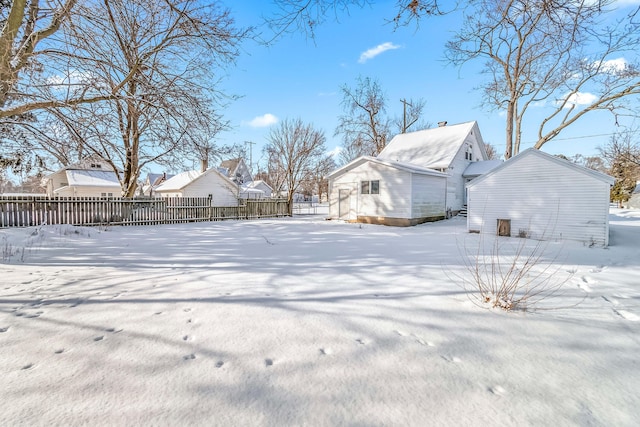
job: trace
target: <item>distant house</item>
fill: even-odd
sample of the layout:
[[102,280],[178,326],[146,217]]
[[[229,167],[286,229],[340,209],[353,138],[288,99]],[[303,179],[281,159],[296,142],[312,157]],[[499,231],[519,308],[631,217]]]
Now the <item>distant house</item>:
[[640,209],[640,181],[638,181],[635,188],[626,204],[626,207],[630,209]]
[[[466,203],[465,183],[476,177],[475,172],[465,173],[472,165],[487,160],[487,153],[477,123],[475,121],[450,126],[442,125],[436,128],[396,135],[377,157],[361,157],[329,174],[329,217],[353,221],[397,225],[411,225],[445,218],[449,214],[454,214],[462,210]],[[484,166],[483,171],[496,166],[497,161]]]
[[143,196],[152,197],[156,196],[155,189],[164,182],[169,179],[175,176],[174,174],[161,173],[149,173],[145,180],[142,184],[140,189]]
[[[272,187],[268,185],[265,181],[261,180],[256,180],[254,181],[250,181],[246,183],[242,186],[242,191],[245,192],[245,191],[249,194],[257,194],[258,191],[261,196],[257,198],[271,198],[273,193]],[[250,197],[255,198],[257,197]]]
[[247,166],[242,158],[235,158],[237,159],[232,159],[221,162],[220,166],[217,170],[234,182],[241,185],[248,182],[252,181],[252,177],[250,169]]
[[612,177],[534,149],[527,149],[489,172],[467,183],[468,197],[468,211],[467,226],[469,231],[510,236],[528,237],[540,240],[570,240],[579,241],[592,245],[607,246],[609,241],[609,206],[610,188],[614,181]]
[[215,169],[208,169],[203,172],[195,171],[189,171],[178,174],[167,180],[155,189],[155,193],[162,197],[210,197],[212,206],[237,206],[239,189],[238,185]]
[[117,174],[109,164],[103,160],[94,158],[87,158],[82,161],[70,166],[61,169],[45,178],[46,186],[46,192],[49,197],[120,197],[122,193],[121,186]]

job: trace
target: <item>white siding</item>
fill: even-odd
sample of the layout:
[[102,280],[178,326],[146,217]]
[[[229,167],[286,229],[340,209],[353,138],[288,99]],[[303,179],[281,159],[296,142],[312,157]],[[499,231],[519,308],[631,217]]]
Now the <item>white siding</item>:
[[464,142],[460,148],[446,172],[451,176],[447,180],[447,208],[456,211],[460,210],[466,202],[465,197],[465,180],[462,176],[464,170],[472,162],[464,157],[467,149],[467,144],[471,144],[472,149],[473,159],[480,159],[477,157],[481,151],[477,146],[476,140],[474,136],[468,135]]
[[606,246],[608,242],[608,214],[609,184],[572,168],[535,155],[529,155],[486,176],[481,180],[469,186],[468,215],[468,230],[497,234],[497,219],[511,219],[511,236],[517,236],[522,232],[535,239],[550,240],[562,239],[574,240]]
[[237,196],[238,188],[214,171],[209,172],[195,180],[183,188],[182,193],[183,197],[207,197],[212,196],[212,206],[238,206]]
[[445,204],[446,178],[426,175],[413,174],[412,179],[412,218],[419,218],[439,216],[444,216],[446,212]]
[[[351,204],[353,212],[348,219],[354,219],[358,216],[371,216],[395,218],[411,218],[411,204],[410,200],[411,190],[410,173],[378,164],[367,162],[332,180],[330,200],[330,216],[338,219],[338,195],[340,189],[351,189]],[[365,180],[379,180],[380,186],[380,194],[374,195],[370,194],[360,195],[360,182]]]

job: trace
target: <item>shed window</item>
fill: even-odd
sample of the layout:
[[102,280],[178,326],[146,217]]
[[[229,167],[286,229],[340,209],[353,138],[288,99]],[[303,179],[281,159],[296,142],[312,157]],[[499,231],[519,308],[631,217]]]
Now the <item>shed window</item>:
[[371,181],[370,187],[371,191],[371,194],[379,194],[379,180],[374,180],[376,181]]
[[361,194],[379,194],[379,180],[373,180],[371,181],[361,181]]

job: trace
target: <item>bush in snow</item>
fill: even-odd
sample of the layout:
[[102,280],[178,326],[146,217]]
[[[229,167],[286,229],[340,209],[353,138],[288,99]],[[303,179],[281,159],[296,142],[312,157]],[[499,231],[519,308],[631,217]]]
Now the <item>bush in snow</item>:
[[461,274],[453,274],[461,283],[472,301],[481,307],[498,308],[508,311],[517,309],[524,310],[539,309],[541,302],[557,295],[573,275],[558,262],[558,254],[550,254],[549,242],[495,236],[493,242],[486,242],[480,233],[477,247],[470,249],[466,245],[461,249],[465,272]]

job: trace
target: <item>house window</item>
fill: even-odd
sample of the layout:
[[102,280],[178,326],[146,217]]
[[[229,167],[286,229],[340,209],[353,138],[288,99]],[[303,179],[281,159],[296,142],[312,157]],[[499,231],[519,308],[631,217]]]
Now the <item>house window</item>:
[[473,150],[471,145],[468,145],[465,154],[465,159],[471,161],[473,161]]
[[371,194],[379,194],[379,180],[374,180],[376,181],[371,181],[370,187],[371,191]]
[[92,163],[91,166],[91,168],[101,169],[102,168],[102,164],[96,164]]
[[379,194],[379,180],[374,180],[372,181],[361,181],[361,194]]
[[113,197],[113,193],[101,193],[101,197]]

